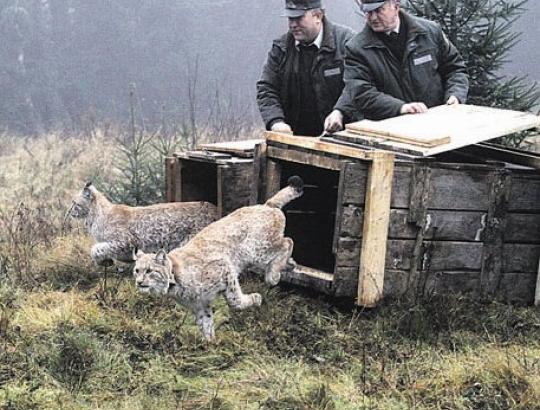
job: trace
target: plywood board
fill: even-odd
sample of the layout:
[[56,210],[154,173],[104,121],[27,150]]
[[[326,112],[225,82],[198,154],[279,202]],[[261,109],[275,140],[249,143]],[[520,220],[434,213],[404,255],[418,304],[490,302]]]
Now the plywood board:
[[346,129],[354,133],[376,137],[381,137],[393,141],[404,142],[425,147],[432,147],[451,142],[448,130],[441,130],[432,126],[436,124],[437,118],[433,115],[426,115],[423,122],[411,121],[418,115],[406,115],[404,116],[396,117],[381,121],[364,120],[346,125]]
[[[415,143],[391,140],[388,136],[382,135],[373,138],[373,132],[368,135],[359,135],[359,131],[346,130],[335,134],[337,138],[352,142],[356,142],[416,155],[429,156],[485,141],[528,129],[540,127],[540,117],[534,114],[496,108],[470,105],[459,105],[449,106],[445,105],[431,108],[427,113],[401,116],[390,119],[379,121],[378,126],[384,129],[384,124],[390,122],[392,129],[399,129],[402,135],[408,135],[414,140],[414,133],[419,132],[419,141],[425,140],[427,135],[431,135],[433,139],[446,135],[450,136],[450,141],[440,145],[430,147],[426,146],[425,142]],[[350,128],[351,124],[346,127]]]
[[208,144],[202,144],[198,146],[198,150],[199,149],[207,151],[219,152],[223,152],[231,154],[242,157],[253,157],[254,150],[256,145],[261,143],[264,141],[261,139],[253,139],[251,140],[235,141],[214,143]]

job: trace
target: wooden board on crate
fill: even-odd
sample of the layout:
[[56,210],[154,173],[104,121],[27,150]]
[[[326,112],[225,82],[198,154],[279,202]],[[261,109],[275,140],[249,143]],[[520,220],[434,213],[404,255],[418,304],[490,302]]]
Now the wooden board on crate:
[[348,124],[345,131],[334,134],[335,138],[350,142],[357,142],[361,144],[415,155],[430,156],[529,129],[540,127],[540,116],[529,113],[495,108],[470,105],[459,105],[449,106],[445,105],[431,108],[427,113],[401,116],[375,122],[370,120],[366,132],[360,131],[362,121],[356,123]]
[[198,149],[207,151],[227,153],[233,155],[240,157],[252,158],[254,154],[254,150],[256,145],[261,143],[264,141],[260,139],[251,139],[253,140],[234,141],[226,142],[222,142],[207,144],[202,144],[198,146]]
[[439,121],[436,115],[425,115],[422,122],[420,122],[417,115],[405,115],[381,121],[364,120],[346,125],[346,129],[352,133],[374,137],[381,137],[388,140],[406,143],[423,147],[433,147],[449,143],[451,140],[448,130],[436,128]]

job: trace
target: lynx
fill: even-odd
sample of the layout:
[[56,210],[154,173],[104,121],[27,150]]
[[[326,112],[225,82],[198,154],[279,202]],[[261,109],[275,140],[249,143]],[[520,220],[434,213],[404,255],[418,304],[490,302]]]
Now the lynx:
[[281,272],[290,267],[289,260],[292,254],[293,242],[290,238],[284,237],[285,217],[281,208],[290,201],[302,195],[303,191],[303,181],[295,175],[289,179],[288,186],[281,190],[264,204],[240,208],[229,215],[203,229],[187,244],[170,252],[160,251],[156,254],[137,253],[133,273],[137,287],[142,292],[157,295],[167,295],[172,297],[179,303],[193,311],[198,326],[207,340],[212,340],[215,336],[214,332],[212,303],[219,294],[223,294],[229,306],[235,309],[244,309],[254,305],[259,306],[262,300],[260,293],[243,294],[238,279],[240,273],[249,267],[265,272],[265,281],[270,285],[276,285],[280,280]]
[[113,204],[89,182],[75,199],[69,212],[74,218],[85,218],[86,228],[96,241],[91,250],[91,258],[97,264],[103,266],[110,266],[114,260],[125,262],[133,262],[134,249],[140,249],[146,252],[155,252],[161,249],[171,250],[181,246],[203,228],[217,219],[217,210],[214,205],[206,202],[189,202],[167,203],[137,207]]

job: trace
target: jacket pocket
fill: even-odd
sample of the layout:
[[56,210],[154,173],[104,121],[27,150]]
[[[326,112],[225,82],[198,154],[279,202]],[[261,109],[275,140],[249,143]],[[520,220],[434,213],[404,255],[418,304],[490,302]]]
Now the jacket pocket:
[[437,54],[435,49],[427,48],[426,49],[416,50],[410,57],[409,68],[415,89],[415,93],[420,100],[431,106],[442,98],[442,87],[441,78],[438,72],[439,65],[437,59]]

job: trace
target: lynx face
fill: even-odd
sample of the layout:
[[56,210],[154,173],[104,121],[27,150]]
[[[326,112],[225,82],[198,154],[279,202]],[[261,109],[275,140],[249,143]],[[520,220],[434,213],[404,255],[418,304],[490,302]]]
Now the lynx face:
[[137,288],[140,292],[158,295],[166,295],[169,289],[170,283],[169,277],[170,278],[172,266],[165,252],[160,250],[157,254],[143,254],[140,250],[137,254],[133,272]]

